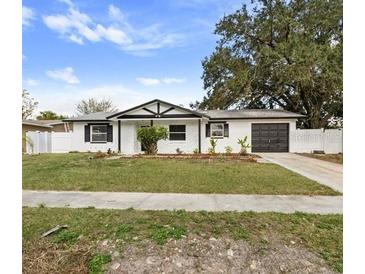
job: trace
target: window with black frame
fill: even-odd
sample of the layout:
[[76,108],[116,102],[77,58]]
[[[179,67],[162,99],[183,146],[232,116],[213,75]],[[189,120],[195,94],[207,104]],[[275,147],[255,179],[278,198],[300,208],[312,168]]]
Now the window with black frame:
[[91,128],[91,142],[100,142],[102,143],[107,142],[107,125],[92,125]]
[[169,140],[174,141],[185,141],[186,139],[186,125],[169,125]]

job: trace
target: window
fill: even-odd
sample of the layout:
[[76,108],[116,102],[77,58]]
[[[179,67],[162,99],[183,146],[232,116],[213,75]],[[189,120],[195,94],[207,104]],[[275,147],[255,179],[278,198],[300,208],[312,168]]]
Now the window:
[[169,140],[184,141],[186,140],[186,126],[184,125],[170,125],[169,128]]
[[211,131],[211,137],[219,137],[217,138],[221,137],[224,137],[224,124],[222,123],[213,123],[210,125]]
[[91,142],[107,142],[107,125],[92,125],[91,128]]

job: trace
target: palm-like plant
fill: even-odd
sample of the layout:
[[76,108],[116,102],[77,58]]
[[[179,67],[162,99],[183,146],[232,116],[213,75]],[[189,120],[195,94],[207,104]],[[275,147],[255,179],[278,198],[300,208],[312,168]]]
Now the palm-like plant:
[[250,146],[247,142],[248,137],[246,136],[242,139],[239,138],[238,140],[238,144],[241,146],[240,153],[242,155],[246,155],[247,153],[247,148],[250,148]]

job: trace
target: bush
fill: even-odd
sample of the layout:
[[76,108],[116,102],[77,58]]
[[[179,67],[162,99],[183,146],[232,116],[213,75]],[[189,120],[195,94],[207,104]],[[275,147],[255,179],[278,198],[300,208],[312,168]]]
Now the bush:
[[238,139],[238,145],[239,143],[241,147],[240,151],[240,155],[246,155],[247,153],[247,148],[250,148],[250,146],[247,142],[247,138],[249,137],[246,136],[242,139]]
[[193,151],[194,154],[199,154],[199,149],[197,148],[196,147]]
[[182,154],[183,152],[183,151],[179,149],[181,148],[177,148],[176,151],[177,154]]
[[211,146],[212,147],[208,148],[208,153],[210,154],[214,154],[216,153],[216,149],[215,151],[217,145],[217,141],[219,140],[211,138],[210,140],[210,144]]
[[228,156],[229,155],[231,154],[233,150],[231,146],[226,146],[225,148],[225,152]]
[[137,131],[137,140],[140,141],[145,148],[145,153],[149,155],[158,153],[157,152],[157,142],[160,140],[166,140],[168,137],[168,132],[166,128],[165,127],[161,127],[151,126],[152,127],[147,127],[139,128]]

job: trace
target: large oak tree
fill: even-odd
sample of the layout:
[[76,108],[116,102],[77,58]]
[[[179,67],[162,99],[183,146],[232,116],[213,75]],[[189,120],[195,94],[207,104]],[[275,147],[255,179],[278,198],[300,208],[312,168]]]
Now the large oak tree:
[[221,37],[214,52],[202,62],[204,71],[202,76],[207,94],[201,102],[197,102],[191,106],[205,109],[218,108],[222,109],[233,108],[279,108],[304,114],[308,117],[303,121],[302,126],[309,128],[317,128],[329,126],[329,119],[342,119],[343,89],[342,81],[343,31],[342,0],[307,0],[285,1],[276,0],[268,1],[260,0],[253,2],[253,10],[244,6],[233,14],[224,17],[216,26],[215,33]]

